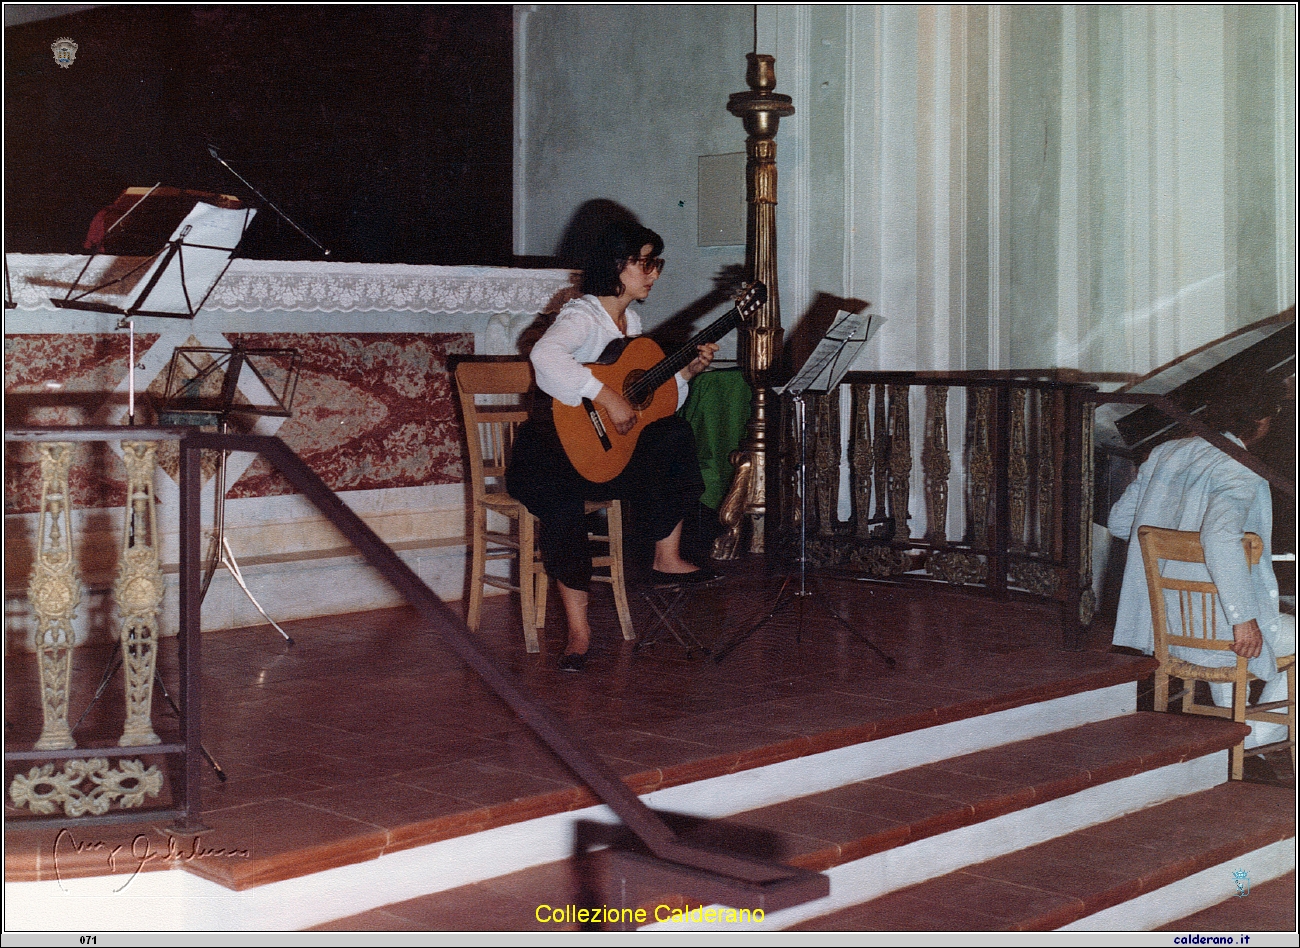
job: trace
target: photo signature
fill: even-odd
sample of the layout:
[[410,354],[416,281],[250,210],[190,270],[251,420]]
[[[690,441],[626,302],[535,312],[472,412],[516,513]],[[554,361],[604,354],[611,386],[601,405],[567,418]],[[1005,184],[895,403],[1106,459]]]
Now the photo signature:
[[126,882],[112,891],[121,892],[148,866],[166,864],[169,869],[186,862],[208,859],[250,858],[249,850],[241,848],[204,847],[201,834],[187,840],[166,834],[166,848],[156,848],[149,836],[142,833],[136,835],[128,842],[112,844],[101,840],[93,841],[78,840],[69,829],[63,828],[58,832],[53,845],[53,861],[55,876],[61,888],[60,858],[61,852],[65,859],[72,854],[104,852],[110,873],[117,873],[119,864],[130,869]]

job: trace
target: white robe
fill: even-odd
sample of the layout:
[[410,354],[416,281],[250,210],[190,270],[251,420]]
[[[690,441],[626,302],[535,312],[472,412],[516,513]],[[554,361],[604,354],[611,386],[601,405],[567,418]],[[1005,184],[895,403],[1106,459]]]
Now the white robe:
[[[1217,588],[1216,637],[1232,641],[1232,625],[1257,619],[1263,638],[1262,654],[1249,662],[1249,670],[1261,679],[1275,679],[1279,630],[1278,587],[1271,563],[1272,502],[1267,481],[1201,438],[1194,437],[1160,444],[1139,470],[1138,477],[1110,511],[1109,532],[1130,542],[1113,642],[1151,654],[1154,650],[1152,615],[1136,528],[1146,525],[1200,533],[1207,565],[1189,564],[1168,567],[1180,578],[1212,580]],[[1172,649],[1174,657],[1208,666],[1234,665],[1235,653]],[[1258,566],[1248,569],[1241,542],[1246,531],[1261,536],[1264,553]],[[1229,434],[1228,438],[1240,445],[1242,441]]]

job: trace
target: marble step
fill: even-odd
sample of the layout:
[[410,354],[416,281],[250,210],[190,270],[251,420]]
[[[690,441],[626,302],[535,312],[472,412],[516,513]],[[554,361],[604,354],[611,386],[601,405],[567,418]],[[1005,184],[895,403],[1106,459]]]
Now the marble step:
[[[829,898],[767,917],[763,928],[779,928],[807,921],[924,880],[1029,847],[1222,782],[1227,776],[1227,750],[1243,732],[1232,723],[1137,712],[895,772],[740,813],[702,827],[702,837],[727,846],[747,839],[750,852],[830,874],[833,888]],[[556,862],[344,918],[325,928],[441,927],[468,924],[462,909],[479,898],[495,905],[494,924],[508,928],[555,927],[537,923],[536,906],[574,898],[568,862]]]
[[883,930],[1146,930],[1171,923],[1201,909],[1216,905],[1234,895],[1234,871],[1245,871],[1253,887],[1295,871],[1294,792],[1288,788],[1233,782],[1155,806],[935,878],[832,913],[789,926],[796,930]]
[[1236,890],[1232,895],[1216,904],[1161,926],[1156,930],[1182,933],[1236,930],[1240,932],[1295,932],[1297,925],[1297,905],[1296,872],[1292,870],[1281,877],[1261,884],[1254,882],[1244,898]]

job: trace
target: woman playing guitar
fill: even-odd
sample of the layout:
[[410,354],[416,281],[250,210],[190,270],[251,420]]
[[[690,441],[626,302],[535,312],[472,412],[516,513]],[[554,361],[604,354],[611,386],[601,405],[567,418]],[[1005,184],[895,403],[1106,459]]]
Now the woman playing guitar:
[[[584,510],[585,500],[625,499],[635,502],[639,526],[655,541],[653,566],[656,580],[697,581],[713,576],[681,558],[682,517],[695,506],[703,489],[691,426],[673,414],[642,427],[627,465],[614,477],[597,483],[582,476],[566,454],[546,405],[518,432],[506,480],[508,492],[540,520],[539,543],[547,571],[557,582],[568,625],[568,640],[559,666],[567,671],[579,672],[585,664],[591,633],[588,617],[588,591],[592,569]],[[601,382],[586,364],[597,361],[610,343],[641,334],[641,320],[630,304],[647,298],[663,267],[661,237],[631,220],[612,223],[593,244],[582,271],[583,296],[566,304],[530,353],[539,389],[564,406],[586,405],[613,436],[627,436],[638,426],[638,412],[620,392]],[[675,375],[678,407],[686,398],[688,381],[709,366],[718,347],[713,343],[700,344],[696,357]]]

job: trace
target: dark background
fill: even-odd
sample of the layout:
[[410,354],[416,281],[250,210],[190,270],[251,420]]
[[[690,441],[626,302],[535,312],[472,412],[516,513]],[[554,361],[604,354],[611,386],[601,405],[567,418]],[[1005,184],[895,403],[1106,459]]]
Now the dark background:
[[[5,28],[5,250],[12,253],[80,252],[91,217],[129,186],[165,185],[231,194],[262,208],[238,255],[271,259],[318,259],[321,254],[207,153],[210,142],[231,166],[331,251],[331,260],[451,264],[511,263],[513,58],[511,6],[331,6],[323,7],[107,7]],[[79,44],[74,64],[65,70],[55,63],[49,44],[63,36]]]

